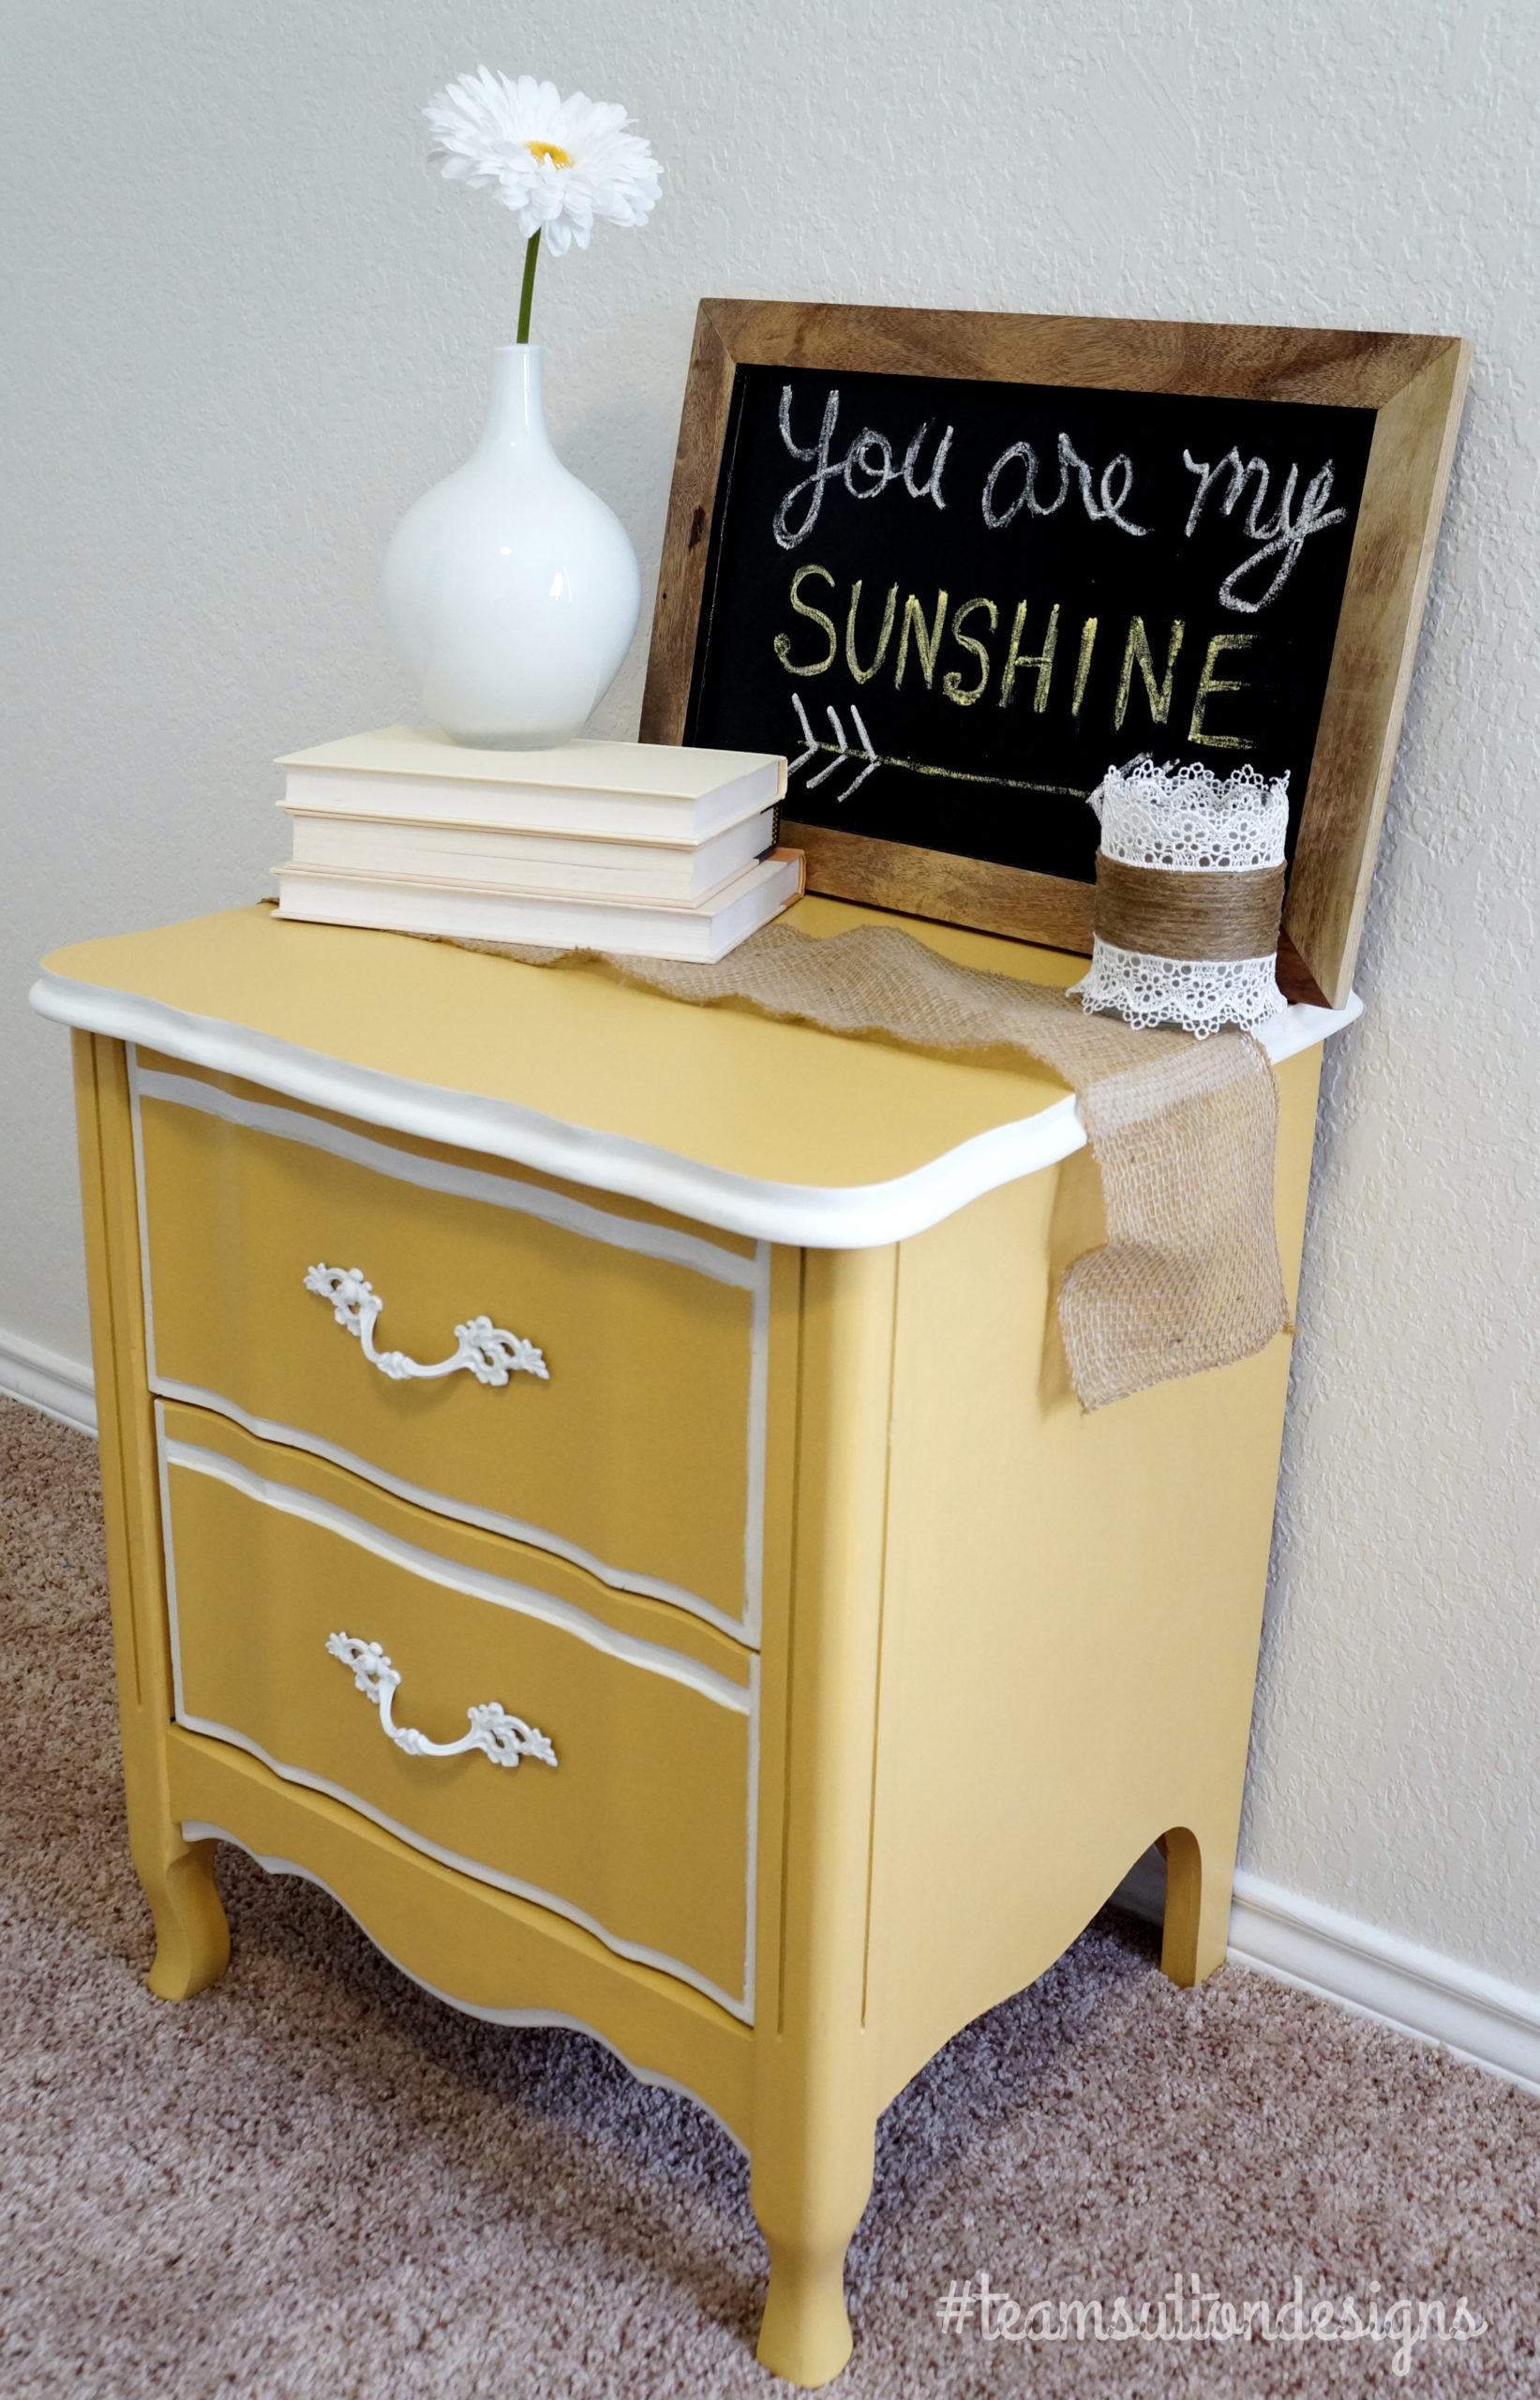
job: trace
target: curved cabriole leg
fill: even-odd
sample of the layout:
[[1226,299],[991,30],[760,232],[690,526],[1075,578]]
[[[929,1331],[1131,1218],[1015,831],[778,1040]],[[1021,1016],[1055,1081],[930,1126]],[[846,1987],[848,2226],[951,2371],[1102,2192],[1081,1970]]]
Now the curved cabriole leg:
[[816,2389],[837,2377],[849,2359],[853,2344],[844,2292],[845,2241],[818,2253],[770,2242],[771,2275],[755,2357],[769,2372],[803,2388]]
[[1177,1985],[1189,1988],[1206,1979],[1224,1962],[1227,1947],[1233,1867],[1233,1838],[1227,1845],[1214,1837],[1204,1843],[1190,1830],[1180,1827],[1169,1830],[1162,1842],[1166,1856],[1167,1882],[1161,1962],[1163,1972]]
[[844,2275],[845,2254],[871,2192],[874,2158],[874,2127],[849,2123],[842,2127],[825,2126],[818,2155],[801,2161],[755,2152],[750,2198],[770,2257],[770,2278],[755,2356],[770,2372],[804,2388],[817,2388],[837,2376],[851,2355],[852,2336],[845,2303]]
[[157,1949],[146,1980],[150,1990],[161,1999],[173,2002],[187,1999],[217,1980],[229,1963],[230,1931],[212,1872],[217,1844],[212,1838],[187,1844],[179,1842],[160,1861],[151,1864],[136,1856],[136,1867],[155,1918]]

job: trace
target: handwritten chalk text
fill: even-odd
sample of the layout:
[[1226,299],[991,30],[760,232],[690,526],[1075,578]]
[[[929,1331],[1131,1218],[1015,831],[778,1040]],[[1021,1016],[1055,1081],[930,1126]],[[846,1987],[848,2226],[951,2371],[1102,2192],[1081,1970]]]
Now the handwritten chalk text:
[[[1256,616],[1283,590],[1308,540],[1346,520],[1347,510],[1331,505],[1336,462],[1328,458],[1300,488],[1302,466],[1292,460],[1280,479],[1270,461],[1232,449],[1217,464],[1197,458],[1184,446],[1182,464],[1198,480],[1181,533],[1189,542],[1219,519],[1233,522],[1237,543],[1249,546],[1218,583],[1217,603],[1226,610]],[[956,498],[955,425],[924,418],[904,442],[870,423],[840,444],[840,387],[829,389],[815,439],[800,442],[793,427],[794,387],[782,386],[777,422],[786,456],[806,470],[785,491],[772,516],[773,539],[782,550],[796,550],[815,532],[829,490],[837,485],[856,503],[875,502],[889,491],[943,512],[949,506],[948,473]],[[1003,535],[1070,510],[1126,537],[1143,539],[1156,529],[1134,497],[1139,470],[1131,454],[1120,451],[1101,464],[1082,455],[1067,432],[1059,430],[1051,467],[1029,440],[1012,442],[992,461],[979,488],[979,507],[987,533]],[[900,638],[919,634],[905,612]],[[1272,573],[1260,590],[1261,571],[1271,563]]]
[[[949,424],[936,442],[929,474],[920,481],[920,462],[931,422],[926,419],[912,435],[900,465],[887,438],[873,428],[862,428],[841,458],[833,454],[840,402],[838,387],[829,392],[817,442],[811,449],[800,446],[793,439],[790,421],[792,388],[786,384],[782,391],[778,422],[783,441],[791,458],[813,466],[813,472],[796,483],[785,495],[775,514],[772,530],[778,546],[788,550],[797,547],[813,532],[820,515],[826,485],[840,479],[853,500],[874,500],[898,480],[912,500],[931,499],[937,509],[945,509],[941,479],[954,434]],[[800,502],[802,514],[793,519]]]
[[830,567],[810,561],[794,571],[786,598],[799,625],[775,632],[772,650],[785,674],[802,682],[836,670],[862,688],[890,673],[892,691],[934,691],[956,707],[1024,708],[1036,716],[1059,709],[1077,722],[1085,707],[1121,734],[1127,726],[1182,728],[1189,744],[1245,752],[1255,746],[1246,726],[1247,678],[1228,670],[1257,638],[1253,634],[1222,631],[1190,641],[1186,620],[1132,613],[1123,633],[1104,639],[1099,617],[1086,613],[1071,638],[1063,602],[1017,599],[1005,607],[986,593],[957,598],[941,587],[931,599],[893,584],[869,592],[861,577],[851,581],[841,607],[841,583]]
[[[1266,461],[1255,457],[1244,464],[1233,447],[1216,467],[1197,460],[1184,448],[1184,466],[1200,479],[1184,532],[1189,539],[1195,533],[1212,488],[1228,469],[1230,486],[1219,505],[1226,518],[1232,517],[1253,478],[1255,485],[1244,527],[1249,539],[1263,545],[1226,577],[1218,594],[1221,606],[1247,613],[1257,613],[1270,602],[1285,583],[1308,538],[1345,520],[1347,510],[1328,506],[1334,481],[1334,462],[1328,459],[1306,487],[1296,516],[1293,505],[1299,468],[1292,462],[1274,516],[1266,523],[1261,518],[1269,489],[1270,471]],[[1275,556],[1281,561],[1266,589],[1256,598],[1245,598],[1233,588],[1255,568]]]

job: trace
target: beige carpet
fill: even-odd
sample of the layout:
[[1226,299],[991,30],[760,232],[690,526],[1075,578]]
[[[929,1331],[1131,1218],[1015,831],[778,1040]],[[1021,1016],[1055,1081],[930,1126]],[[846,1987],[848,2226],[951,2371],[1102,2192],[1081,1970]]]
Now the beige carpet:
[[[765,2269],[740,2154],[689,2102],[644,2088],[580,2035],[491,2030],[440,2006],[392,1971],[323,1894],[222,1852],[235,1953],[222,1985],[176,2009],[145,1993],[150,1931],[123,1839],[93,1446],[19,1404],[0,1402],[0,1792],[4,1803],[0,1920],[0,2389],[9,2395],[282,2395],[282,2400],[469,2400],[469,2394],[759,2394],[780,2390],[751,2358]],[[1340,2011],[1232,1968],[1191,1995],[1163,1982],[1140,1928],[1105,1915],[1035,1988],[963,2032],[887,2113],[875,2195],[849,2258],[857,2357],[835,2391],[853,2400],[1017,2391],[1059,2394],[1540,2392],[1540,2102]],[[983,2339],[978,2319],[945,2330],[936,2302],[981,2271],[1023,2307],[1064,2301],[1152,2302],[1197,2273],[1208,2323],[1224,2332],[1222,2304],[1291,2299],[1373,2302],[1468,2299],[1479,2338],[1418,2347],[1403,2380],[1388,2343],[1101,2342]]]

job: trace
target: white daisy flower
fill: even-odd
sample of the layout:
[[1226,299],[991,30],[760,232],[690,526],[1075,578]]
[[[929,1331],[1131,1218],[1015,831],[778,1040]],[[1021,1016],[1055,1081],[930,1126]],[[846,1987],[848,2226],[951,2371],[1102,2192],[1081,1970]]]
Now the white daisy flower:
[[580,92],[562,98],[553,84],[526,75],[514,80],[483,68],[450,83],[424,110],[432,131],[429,157],[446,178],[494,190],[499,200],[513,213],[527,242],[543,237],[551,251],[562,256],[573,242],[586,249],[596,218],[620,227],[644,225],[660,193],[662,169],[644,139],[624,129],[630,120],[622,106],[593,102]]

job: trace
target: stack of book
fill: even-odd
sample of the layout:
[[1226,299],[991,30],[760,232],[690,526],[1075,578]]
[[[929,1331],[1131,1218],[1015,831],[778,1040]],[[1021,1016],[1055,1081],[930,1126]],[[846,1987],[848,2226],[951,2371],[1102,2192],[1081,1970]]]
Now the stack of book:
[[451,937],[611,951],[658,958],[714,962],[796,900],[803,885],[801,853],[774,849],[777,805],[785,789],[785,761],[762,754],[578,740],[544,751],[469,750],[432,728],[397,726],[291,754],[277,762],[288,771],[282,807],[292,823],[292,857],[277,868],[280,918]]

